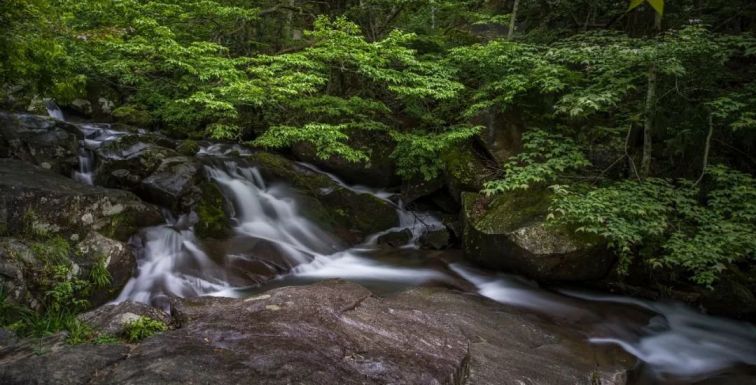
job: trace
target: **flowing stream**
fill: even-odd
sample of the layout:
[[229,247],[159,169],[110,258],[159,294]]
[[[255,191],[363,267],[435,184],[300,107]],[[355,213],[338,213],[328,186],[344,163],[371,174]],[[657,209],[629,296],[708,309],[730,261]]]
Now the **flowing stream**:
[[[750,324],[701,314],[682,304],[653,302],[626,297],[593,294],[584,292],[546,290],[522,278],[477,270],[460,262],[427,263],[432,252],[419,249],[418,240],[423,233],[444,226],[434,215],[406,210],[391,192],[360,186],[350,186],[332,174],[324,173],[341,186],[362,194],[370,194],[395,206],[400,220],[399,226],[368,237],[363,243],[353,247],[347,247],[302,214],[297,193],[285,184],[266,181],[257,169],[239,164],[223,155],[247,150],[220,145],[212,145],[201,150],[199,155],[215,159],[206,168],[207,176],[219,186],[228,202],[233,205],[234,236],[219,244],[207,244],[196,239],[192,227],[197,218],[192,214],[175,218],[166,211],[166,224],[144,229],[133,240],[138,252],[138,273],[129,282],[116,301],[131,300],[167,307],[169,297],[213,296],[242,297],[278,286],[307,283],[329,278],[341,278],[358,282],[380,293],[428,284],[443,284],[451,286],[461,282],[494,301],[519,307],[550,317],[585,333],[587,339],[596,344],[616,344],[639,359],[650,383],[692,383],[734,368],[756,366],[756,327]],[[84,183],[92,184],[93,148],[122,134],[105,125],[80,125],[83,134],[81,169],[73,176]],[[381,234],[408,228],[413,237],[402,247],[390,250],[390,258],[376,243]],[[309,164],[299,164],[315,172],[323,172]]]

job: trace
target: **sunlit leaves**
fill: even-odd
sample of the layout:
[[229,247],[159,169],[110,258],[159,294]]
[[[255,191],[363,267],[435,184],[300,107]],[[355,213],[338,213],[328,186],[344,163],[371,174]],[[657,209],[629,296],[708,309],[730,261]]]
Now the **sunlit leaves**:
[[486,183],[483,191],[487,194],[493,194],[520,189],[527,189],[536,185],[550,183],[566,172],[581,169],[591,164],[584,156],[580,148],[573,140],[556,134],[552,134],[542,130],[527,131],[523,136],[523,151],[513,157],[503,165],[504,178],[492,181]]

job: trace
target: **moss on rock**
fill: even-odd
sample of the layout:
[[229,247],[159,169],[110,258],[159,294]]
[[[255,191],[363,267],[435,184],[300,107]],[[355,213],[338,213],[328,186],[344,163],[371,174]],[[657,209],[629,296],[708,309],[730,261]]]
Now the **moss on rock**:
[[550,192],[545,190],[508,192],[491,198],[475,193],[463,193],[463,240],[465,255],[473,261],[486,267],[501,270],[513,271],[541,281],[575,281],[600,279],[606,275],[614,261],[602,242],[596,237],[575,234],[571,229],[552,226],[546,222],[547,211],[552,196]]
[[476,192],[481,190],[486,180],[487,170],[485,163],[475,152],[470,142],[459,146],[451,146],[441,157],[444,164],[444,176],[450,193],[455,200],[460,201],[461,192],[468,191]]
[[199,185],[201,192],[201,197],[195,208],[198,218],[198,223],[194,225],[195,233],[202,238],[211,238],[220,239],[228,236],[231,230],[229,224],[228,215],[225,209],[226,203],[224,198],[220,190],[215,184],[209,182],[205,182]]
[[345,188],[337,183],[327,176],[305,168],[281,156],[264,152],[259,152],[247,157],[248,161],[259,168],[261,172],[266,178],[285,181],[301,193],[306,198],[301,200],[301,207],[304,214],[319,225],[331,229],[338,235],[345,239],[352,241],[359,241],[365,236],[398,225],[398,218],[395,206],[370,194],[358,193]]
[[188,139],[180,142],[176,149],[180,154],[187,156],[193,156],[197,154],[200,150],[200,146],[197,142],[193,140]]

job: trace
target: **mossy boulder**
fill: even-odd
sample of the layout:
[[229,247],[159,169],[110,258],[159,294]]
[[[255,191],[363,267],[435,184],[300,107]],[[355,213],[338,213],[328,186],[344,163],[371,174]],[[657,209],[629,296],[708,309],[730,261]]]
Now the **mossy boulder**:
[[292,147],[292,151],[295,157],[302,161],[313,164],[337,175],[350,183],[378,187],[398,186],[401,182],[401,178],[397,176],[395,162],[390,156],[396,146],[394,140],[385,132],[370,130],[355,130],[350,132],[348,143],[351,147],[364,151],[368,155],[369,161],[356,163],[348,161],[338,156],[332,156],[326,159],[322,159],[316,155],[315,147],[308,143],[299,143]]
[[140,127],[147,127],[154,121],[151,115],[147,110],[140,106],[128,105],[113,109],[112,114],[113,118],[122,123]]
[[229,222],[230,214],[230,209],[220,190],[215,184],[209,182],[205,182],[198,185],[201,192],[200,198],[194,209],[198,217],[198,221],[194,226],[195,233],[201,238],[207,238],[222,239],[227,237],[231,234],[231,230]]
[[500,194],[490,198],[476,193],[463,192],[463,242],[466,258],[482,266],[493,269],[515,272],[540,281],[575,281],[596,280],[605,276],[613,265],[614,260],[601,241],[597,238],[586,236],[579,236],[569,229],[550,225],[546,221],[547,210],[551,199],[551,193],[546,190],[538,191],[519,191]]
[[78,166],[79,140],[83,135],[76,126],[47,117],[34,115],[0,113],[0,158],[13,158],[26,161],[63,175],[69,176]]
[[163,222],[162,217],[158,209],[139,200],[135,195],[128,192],[81,184],[73,180],[24,162],[8,159],[0,159],[0,220],[9,235],[22,233],[32,226],[37,230],[60,235],[66,238],[83,239],[88,232],[93,230],[114,239],[125,241],[139,228]]
[[281,156],[264,152],[258,152],[246,158],[251,165],[258,167],[262,175],[272,180],[280,180],[289,184],[302,194],[303,198],[300,202],[300,206],[306,215],[316,223],[340,236],[345,240],[358,241],[369,235],[398,225],[399,221],[396,209],[391,203],[370,194],[353,191],[339,184],[327,176],[304,167]]
[[180,142],[176,148],[179,153],[185,156],[194,156],[200,151],[200,147],[199,143],[191,139],[187,139]]
[[[44,290],[28,297],[40,283],[39,274],[50,261],[46,259],[45,254],[55,255],[55,264],[70,264],[72,273],[86,278],[94,266],[103,263],[112,278],[109,286],[98,291],[90,300],[93,305],[104,303],[118,293],[133,274],[136,262],[127,240],[141,228],[162,223],[162,216],[156,207],[145,204],[130,192],[85,185],[60,175],[24,162],[8,159],[0,159],[0,223],[4,229],[4,234],[10,241],[0,243],[0,281],[14,285],[13,297],[26,306],[36,308],[34,299],[44,295]],[[49,253],[39,251],[52,249]]]
[[481,190],[491,174],[486,166],[485,160],[476,152],[471,142],[468,142],[461,145],[451,147],[445,152],[441,156],[444,166],[444,177],[449,194],[458,202],[461,202],[461,194],[466,191],[473,192],[477,192]]

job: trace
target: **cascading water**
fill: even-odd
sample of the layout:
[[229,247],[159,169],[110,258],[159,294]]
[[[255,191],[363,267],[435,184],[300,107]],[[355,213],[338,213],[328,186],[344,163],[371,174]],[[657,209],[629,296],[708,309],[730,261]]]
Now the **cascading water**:
[[446,227],[439,218],[431,213],[418,211],[413,211],[407,210],[401,201],[395,202],[390,199],[397,195],[384,190],[366,186],[356,185],[350,185],[346,183],[334,174],[326,172],[310,164],[300,162],[299,165],[312,171],[325,175],[342,187],[359,194],[369,194],[388,203],[396,208],[399,221],[399,225],[385,230],[372,235],[365,241],[365,245],[375,246],[381,236],[387,234],[404,230],[409,230],[411,234],[411,239],[401,248],[415,249],[419,248],[418,243],[422,235],[430,231],[440,230]]
[[83,124],[78,126],[84,136],[82,143],[79,149],[79,170],[73,172],[73,179],[89,185],[94,185],[93,179],[95,158],[93,151],[105,143],[115,139],[126,134],[112,129],[109,124]]
[[65,119],[62,111],[57,104],[53,101],[49,99],[45,101],[45,106],[49,116],[57,120],[64,121],[65,121]]
[[[72,172],[72,178],[82,183],[90,185],[94,184],[93,177],[95,160],[93,151],[104,143],[123,135],[123,132],[116,131],[111,129],[109,124],[82,124],[77,126],[84,136],[79,148],[79,169]],[[66,121],[61,109],[51,100],[46,100],[46,106],[49,116],[60,121]]]
[[[598,344],[616,344],[643,362],[653,383],[663,383],[665,378],[674,383],[685,383],[697,381],[739,364],[756,366],[756,328],[751,324],[705,315],[679,303],[664,303],[645,301],[627,297],[589,294],[564,290],[559,294],[540,289],[534,284],[512,276],[494,276],[481,273],[459,264],[451,264],[450,268],[477,287],[480,294],[496,301],[521,307],[549,316],[570,319],[586,332],[589,341]],[[611,314],[602,314],[590,309],[609,304],[618,304],[628,308],[649,312],[645,323]]]
[[[295,279],[310,280],[329,278],[343,278],[361,281],[388,281],[410,286],[445,277],[442,273],[429,269],[396,267],[377,262],[365,256],[373,249],[367,244],[344,250],[339,241],[301,214],[297,206],[297,195],[284,184],[266,182],[256,168],[240,166],[229,160],[220,165],[206,167],[207,176],[216,182],[234,208],[235,235],[223,254],[212,258],[202,250],[188,224],[193,222],[188,216],[183,220],[184,226],[178,227],[173,223],[142,230],[138,274],[128,284],[116,301],[129,299],[141,302],[161,304],[168,295],[183,297],[189,296],[212,295],[235,297],[243,296],[249,287],[257,284],[238,277],[230,276],[227,267],[261,262],[255,254],[264,253],[281,272],[290,272],[279,276],[279,280]],[[231,280],[239,284],[232,286]]]

